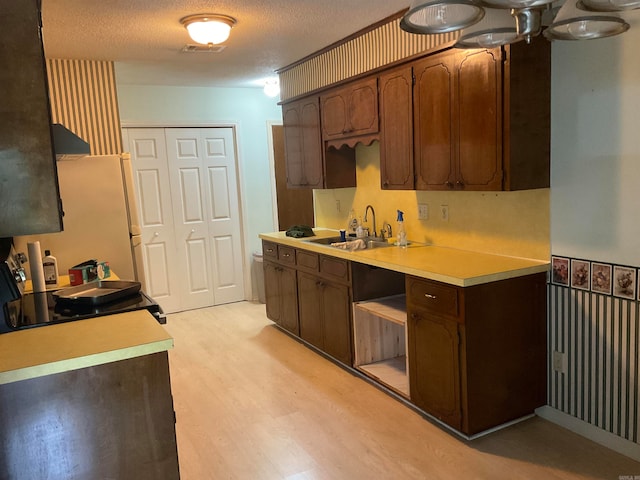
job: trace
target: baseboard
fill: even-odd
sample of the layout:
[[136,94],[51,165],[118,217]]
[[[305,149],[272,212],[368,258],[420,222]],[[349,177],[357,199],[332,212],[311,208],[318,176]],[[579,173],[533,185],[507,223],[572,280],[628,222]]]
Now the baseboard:
[[631,458],[640,462],[640,445],[620,437],[572,416],[562,412],[549,406],[543,406],[535,410],[536,415],[582,436],[616,452]]

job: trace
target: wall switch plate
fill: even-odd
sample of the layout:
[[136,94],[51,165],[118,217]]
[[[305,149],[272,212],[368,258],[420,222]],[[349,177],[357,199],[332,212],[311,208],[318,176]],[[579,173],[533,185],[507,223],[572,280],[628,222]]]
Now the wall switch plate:
[[448,222],[449,220],[449,209],[448,205],[441,205],[440,208],[440,217],[442,221]]
[[554,371],[561,373],[566,373],[565,360],[565,353],[557,351],[553,351],[552,356],[552,366]]
[[418,219],[421,220],[428,220],[428,204],[418,204]]

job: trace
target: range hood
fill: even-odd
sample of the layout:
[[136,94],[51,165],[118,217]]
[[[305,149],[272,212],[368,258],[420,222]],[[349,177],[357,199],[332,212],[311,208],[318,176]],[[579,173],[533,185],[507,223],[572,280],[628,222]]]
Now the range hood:
[[88,143],[67,128],[60,124],[52,124],[53,144],[55,155],[90,155],[90,147]]

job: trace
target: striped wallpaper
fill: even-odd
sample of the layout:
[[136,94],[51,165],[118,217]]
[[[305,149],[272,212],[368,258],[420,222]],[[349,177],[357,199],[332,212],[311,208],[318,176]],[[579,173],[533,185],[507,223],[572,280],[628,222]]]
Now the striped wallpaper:
[[118,154],[122,152],[122,140],[116,90],[114,66],[113,62],[80,60],[47,59],[47,71],[53,123],[59,123],[75,133],[90,144],[91,154],[96,155]]
[[281,100],[287,100],[352,77],[424,52],[455,41],[460,32],[436,35],[418,35],[405,32],[399,28],[400,18],[397,18],[304,61],[278,70],[281,89]]
[[[551,284],[549,288],[548,337],[549,366],[548,371],[548,404],[556,409],[632,442],[639,443],[640,413],[638,409],[638,378],[640,339],[640,304],[636,301]],[[552,355],[554,351],[565,352],[565,373],[553,370]]]

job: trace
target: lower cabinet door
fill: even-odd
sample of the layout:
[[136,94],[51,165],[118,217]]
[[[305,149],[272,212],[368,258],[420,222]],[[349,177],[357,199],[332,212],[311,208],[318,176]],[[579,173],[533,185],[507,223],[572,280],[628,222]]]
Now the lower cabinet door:
[[280,296],[281,304],[279,309],[281,314],[278,322],[281,327],[296,335],[299,335],[298,304],[296,270],[291,268],[281,267],[279,278]]
[[319,285],[320,279],[314,275],[298,272],[298,293],[299,311],[300,337],[311,344],[324,351],[323,336],[322,316],[321,309],[322,293]]
[[269,319],[279,324],[282,313],[281,312],[281,306],[279,272],[280,267],[277,264],[266,261],[263,263],[265,282],[265,292],[266,314]]
[[323,328],[324,340],[324,351],[339,361],[347,365],[352,366],[351,315],[351,302],[349,288],[343,285],[326,282],[321,282],[322,296]]
[[423,410],[456,429],[460,431],[462,420],[460,386],[460,353],[458,325],[457,321],[440,318],[418,310],[409,313],[407,326],[408,342],[410,394],[412,402]]
[[298,306],[296,273],[295,269],[289,268],[270,262],[264,262],[265,288],[266,316],[283,328],[296,335],[299,335],[298,314]]

